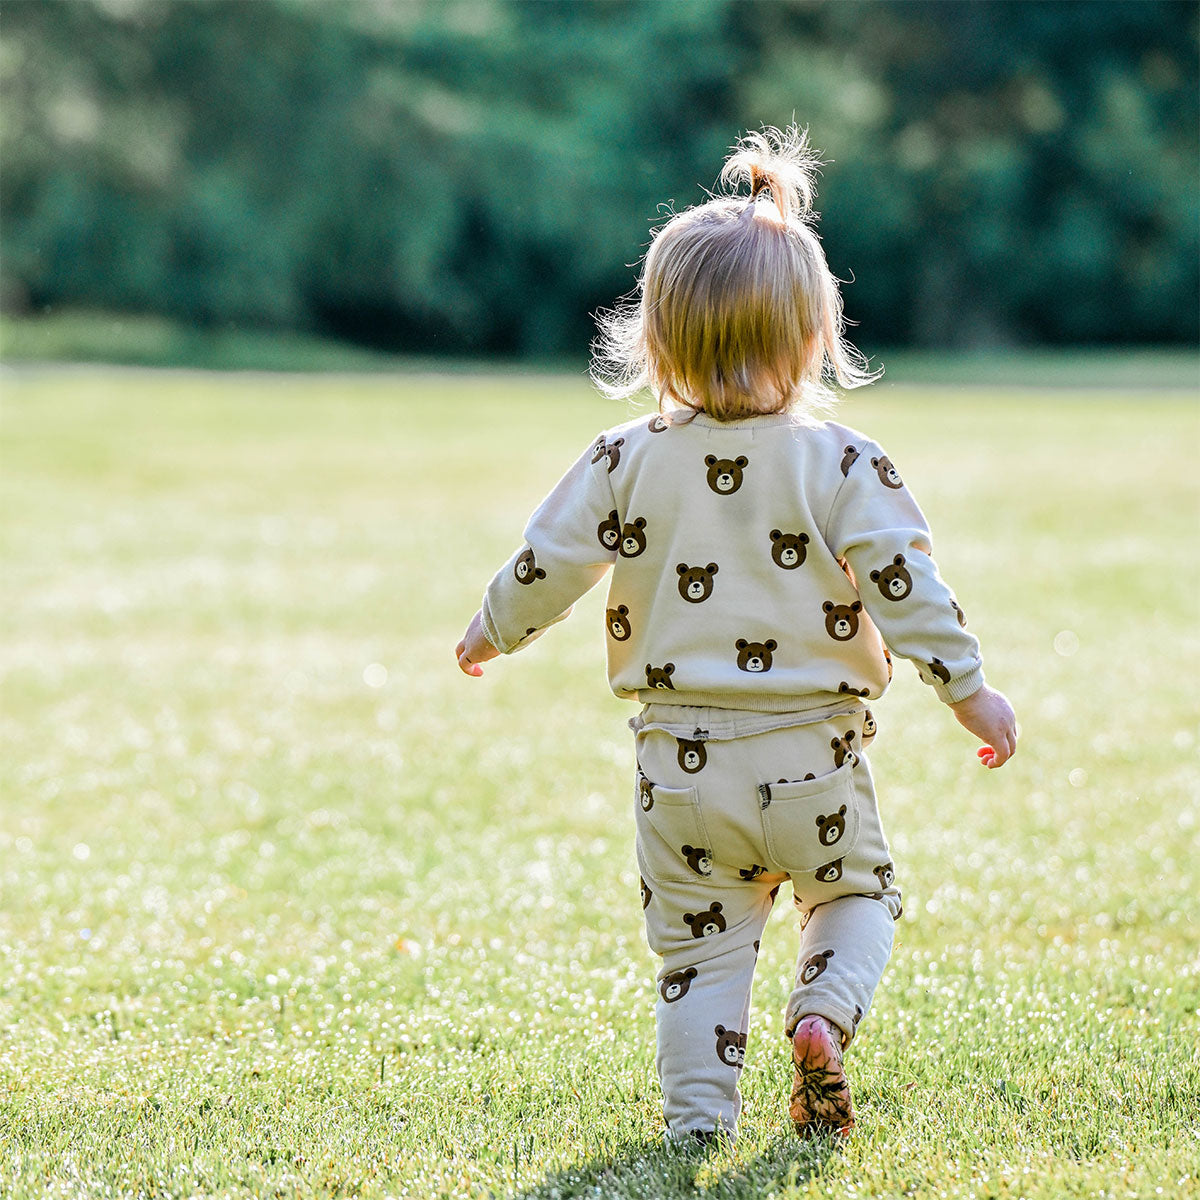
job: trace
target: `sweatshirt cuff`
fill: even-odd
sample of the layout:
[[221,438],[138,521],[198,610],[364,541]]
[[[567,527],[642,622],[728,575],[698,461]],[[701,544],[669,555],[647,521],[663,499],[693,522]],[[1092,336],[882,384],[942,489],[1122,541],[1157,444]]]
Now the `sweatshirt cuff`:
[[488,596],[485,594],[482,601],[480,610],[482,630],[486,638],[499,653],[506,654],[511,651],[511,647],[506,647],[504,641],[495,624],[492,615]]
[[978,666],[968,673],[958,677],[945,684],[935,681],[934,686],[935,692],[942,701],[948,704],[952,704],[968,698],[984,686],[984,676],[982,666]]

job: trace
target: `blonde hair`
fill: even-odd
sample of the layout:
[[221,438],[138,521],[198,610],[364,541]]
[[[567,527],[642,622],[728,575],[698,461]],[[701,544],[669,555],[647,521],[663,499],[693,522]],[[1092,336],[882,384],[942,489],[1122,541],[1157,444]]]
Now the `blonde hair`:
[[[823,162],[808,144],[807,132],[793,125],[784,132],[770,126],[742,137],[722,168],[719,182],[730,190],[675,216],[653,236],[635,292],[627,302],[597,315],[600,333],[593,346],[592,379],[607,396],[626,399],[647,386],[657,396],[659,411],[685,407],[722,420],[786,411],[800,402],[808,412],[829,406],[835,398],[831,383],[854,388],[877,379],[863,355],[845,339],[841,296],[812,224],[813,176]],[[749,197],[736,191],[742,182],[749,184]]]

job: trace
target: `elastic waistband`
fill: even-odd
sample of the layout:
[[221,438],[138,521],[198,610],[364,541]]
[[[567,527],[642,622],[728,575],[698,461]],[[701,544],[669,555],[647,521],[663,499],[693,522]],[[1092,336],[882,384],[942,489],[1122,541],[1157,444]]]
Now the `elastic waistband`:
[[675,737],[703,741],[731,740],[781,729],[822,722],[829,719],[865,711],[866,706],[856,698],[825,705],[821,707],[787,712],[769,712],[714,707],[648,703],[627,725],[636,733],[652,730],[662,730]]

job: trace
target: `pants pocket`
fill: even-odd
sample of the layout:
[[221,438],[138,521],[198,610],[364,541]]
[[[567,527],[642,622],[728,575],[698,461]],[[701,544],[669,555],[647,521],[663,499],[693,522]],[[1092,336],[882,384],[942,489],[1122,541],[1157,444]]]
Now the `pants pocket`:
[[794,876],[813,873],[819,882],[835,882],[842,874],[842,860],[851,853],[859,837],[861,816],[853,779],[855,760],[849,757],[838,769],[820,778],[761,785],[759,789],[761,813],[765,845],[774,866]]
[[638,795],[635,811],[638,858],[646,877],[666,882],[692,882],[708,878],[712,872],[712,847],[705,828],[696,788],[673,789],[654,784],[643,776],[638,780]]

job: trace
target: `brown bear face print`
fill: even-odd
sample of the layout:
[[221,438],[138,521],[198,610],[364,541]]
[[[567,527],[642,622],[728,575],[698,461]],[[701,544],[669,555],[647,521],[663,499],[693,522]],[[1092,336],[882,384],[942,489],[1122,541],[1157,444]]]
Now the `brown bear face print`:
[[808,958],[802,966],[798,974],[798,983],[805,985],[811,984],[824,972],[828,964],[828,960],[834,956],[834,950],[830,949],[815,954]]
[[859,614],[862,608],[861,601],[856,600],[850,605],[837,605],[830,601],[824,602],[823,607],[826,631],[831,638],[838,641],[847,641],[855,636],[859,627]]
[[951,677],[950,673],[940,658],[934,658],[929,662],[928,666],[933,676],[944,684],[949,684]]
[[719,569],[718,564],[711,562],[705,567],[690,567],[685,563],[678,563],[677,568],[679,593],[683,599],[691,603],[701,603],[711,596],[714,584],[713,578]]
[[854,445],[849,445],[844,448],[843,457],[841,463],[841,471],[844,477],[848,477],[849,470],[860,455],[860,451]]
[[640,877],[640,891],[642,907],[644,911],[651,901],[653,893],[644,879]]
[[761,875],[766,873],[766,867],[756,864],[746,868],[739,869],[739,876],[748,882],[755,880]]
[[619,605],[614,609],[606,609],[606,622],[609,634],[617,641],[628,640],[631,634],[631,628],[628,621],[628,608],[624,605]]
[[606,519],[597,526],[597,537],[602,547],[609,551],[616,551],[620,540],[621,525],[619,519],[617,510],[611,510]]
[[735,493],[742,486],[744,469],[748,464],[748,459],[744,456],[739,456],[735,459],[719,459],[713,455],[708,455],[705,459],[708,486],[717,494],[728,495]]
[[638,780],[638,794],[640,806],[643,812],[649,812],[654,803],[653,788],[653,784],[643,775],[639,775]]
[[839,858],[819,868],[815,873],[816,881],[823,883],[835,883],[842,877],[843,869],[843,859]]
[[607,470],[610,473],[616,468],[620,460],[620,448],[625,442],[625,438],[618,438],[614,441],[606,444],[602,453],[608,458]]
[[712,876],[712,863],[711,852],[708,848],[694,847],[685,844],[681,848],[681,853],[686,860],[689,868],[698,875],[704,877]]
[[913,584],[912,578],[905,566],[905,555],[897,554],[891,564],[879,570],[871,570],[870,575],[871,582],[876,583],[882,596],[886,599],[893,601],[903,600],[911,593]]
[[839,768],[849,759],[853,765],[856,761],[856,757],[853,751],[853,743],[855,739],[855,730],[850,730],[841,738],[831,738],[831,747],[834,752],[834,768]]
[[699,914],[684,914],[683,921],[691,930],[693,937],[697,939],[723,932],[726,928],[726,921],[722,913],[722,902],[713,902],[709,909]]
[[659,433],[664,432],[670,428],[670,423],[666,420],[662,414],[655,414],[650,420],[647,427],[650,433]]
[[772,544],[772,558],[776,565],[785,570],[795,569],[805,562],[809,537],[806,533],[788,534],[774,528],[770,533]]
[[956,601],[952,598],[949,603],[956,615],[959,625],[965,628],[967,623],[965,614]]
[[737,665],[738,669],[750,673],[765,673],[771,669],[773,652],[777,649],[777,642],[770,638],[766,643],[750,642],[744,639],[738,639],[734,646],[738,652]]
[[864,698],[869,695],[869,688],[858,689],[853,687],[846,681],[841,681],[838,688],[839,694],[852,695]]
[[672,972],[664,977],[659,984],[659,991],[665,1003],[674,1003],[686,996],[692,981],[697,975],[697,970],[693,966],[684,970]]
[[601,458],[605,457],[607,448],[605,439],[602,435],[597,441],[594,447],[591,462],[594,465],[599,462]]
[[666,690],[675,690],[670,677],[675,671],[675,663],[668,662],[660,668],[647,664],[645,670],[648,687]]
[[865,711],[862,735],[862,745],[865,746],[874,738],[877,732],[877,723],[871,711],[869,709]]
[[518,582],[526,585],[531,584],[536,580],[546,579],[546,572],[536,565],[534,549],[527,547],[517,559],[514,565],[514,575]]
[[900,489],[903,485],[901,478],[888,457],[884,456],[880,458],[871,458],[871,466],[877,470],[880,481],[886,486],[893,489]]
[[620,555],[627,558],[633,558],[643,553],[646,547],[646,538],[644,532],[647,523],[645,518],[639,517],[632,522],[626,523],[622,530],[619,548]]
[[703,741],[684,739],[677,739],[678,745],[677,761],[681,769],[687,773],[694,774],[702,770],[707,763],[707,752]]
[[715,1026],[717,1057],[722,1063],[740,1070],[744,1064],[747,1037],[747,1033],[728,1030],[722,1025]]
[[888,863],[875,867],[874,872],[879,880],[882,888],[887,889],[893,886],[895,876],[893,863],[889,861]]
[[844,834],[847,805],[841,805],[837,813],[830,815],[820,815],[815,818],[815,822],[818,827],[818,837],[823,846],[830,846],[836,844]]

